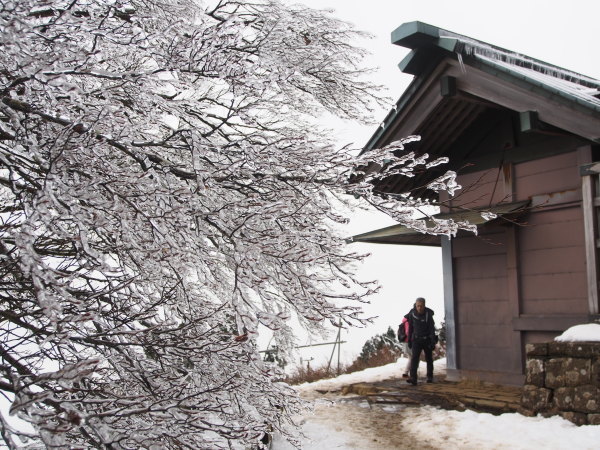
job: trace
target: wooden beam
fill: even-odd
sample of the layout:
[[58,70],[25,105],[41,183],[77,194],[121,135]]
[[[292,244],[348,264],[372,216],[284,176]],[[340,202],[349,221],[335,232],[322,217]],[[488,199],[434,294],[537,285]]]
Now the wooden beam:
[[[595,142],[600,141],[600,113],[588,109],[573,102],[567,102],[556,96],[550,96],[541,88],[532,89],[531,84],[494,70],[482,63],[475,61],[463,75],[457,77],[457,88],[472,95],[480,97],[514,111],[536,111],[540,121]],[[455,66],[460,70],[459,63],[454,61]]]
[[531,202],[530,206],[533,208],[544,208],[544,210],[551,207],[555,208],[560,207],[569,207],[576,203],[581,202],[582,196],[579,189],[572,189],[563,191],[544,194],[535,195],[531,197]]
[[600,162],[592,162],[594,163],[589,163],[580,165],[580,174],[581,176],[585,176],[597,174],[600,174]]
[[538,116],[537,111],[525,111],[520,113],[519,112],[520,131],[525,133],[535,131],[540,129],[540,122]]
[[512,319],[513,329],[518,332],[523,331],[552,331],[561,332],[575,325],[589,322],[590,316],[586,315],[558,315],[554,316],[550,315],[521,315]]
[[444,76],[440,78],[440,93],[442,97],[452,97],[456,96],[457,92],[456,83],[456,78],[451,76]]

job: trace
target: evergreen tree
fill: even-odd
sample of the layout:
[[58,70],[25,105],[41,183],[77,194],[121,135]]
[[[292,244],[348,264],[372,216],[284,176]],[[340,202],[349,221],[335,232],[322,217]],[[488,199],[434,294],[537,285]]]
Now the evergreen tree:
[[360,360],[366,363],[384,348],[388,349],[391,353],[399,355],[401,351],[401,349],[394,331],[390,326],[385,333],[374,336],[365,342],[359,356]]

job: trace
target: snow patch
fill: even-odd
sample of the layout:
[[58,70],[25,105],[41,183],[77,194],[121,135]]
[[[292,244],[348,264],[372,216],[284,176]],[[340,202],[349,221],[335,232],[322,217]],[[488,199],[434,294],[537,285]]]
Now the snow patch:
[[586,324],[576,325],[568,329],[562,334],[554,339],[555,341],[560,342],[600,342],[600,324],[592,323]]

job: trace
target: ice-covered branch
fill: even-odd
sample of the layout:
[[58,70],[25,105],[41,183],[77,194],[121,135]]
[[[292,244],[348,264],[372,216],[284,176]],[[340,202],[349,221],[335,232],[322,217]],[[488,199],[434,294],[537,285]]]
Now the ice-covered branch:
[[[375,191],[373,182],[391,176],[409,176],[442,163],[410,151],[409,138],[358,157],[331,144],[314,120],[325,111],[350,119],[360,119],[386,100],[381,91],[363,78],[368,72],[359,65],[364,53],[351,44],[361,34],[326,13],[273,0],[211,2],[146,0],[23,0],[7,3],[0,15],[0,313],[2,324],[0,387],[13,402],[13,411],[34,430],[27,436],[2,422],[2,437],[7,444],[28,438],[30,447],[191,448],[235,448],[253,445],[271,425],[293,440],[293,417],[302,404],[281,379],[279,370],[261,360],[255,344],[260,325],[272,329],[279,346],[293,346],[292,318],[312,330],[322,330],[325,323],[366,324],[359,307],[378,287],[356,277],[355,264],[365,257],[347,246],[336,225],[347,220],[333,206],[355,196],[407,224],[422,227],[410,212],[428,203],[409,197],[392,198]],[[447,176],[430,187],[452,191],[454,178]],[[456,224],[439,223],[425,231],[444,233]]]

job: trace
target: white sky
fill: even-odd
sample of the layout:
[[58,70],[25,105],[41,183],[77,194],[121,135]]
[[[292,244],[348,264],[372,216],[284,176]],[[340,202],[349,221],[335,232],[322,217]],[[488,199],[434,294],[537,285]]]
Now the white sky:
[[[412,80],[412,76],[401,73],[397,65],[410,50],[390,44],[390,33],[402,24],[416,20],[467,36],[596,78],[600,78],[600,59],[598,55],[599,37],[597,32],[600,13],[600,3],[596,0],[507,0],[499,1],[465,0],[299,0],[294,2],[322,9],[333,9],[336,17],[351,23],[358,29],[372,33],[375,38],[363,45],[372,52],[369,64],[380,69],[374,77],[375,81],[388,87],[392,98],[397,99]],[[348,126],[349,141],[356,141],[361,147],[375,130],[371,127],[358,131],[355,126]],[[382,111],[377,120],[382,120],[388,111]]]
[[[300,3],[317,8],[333,8],[335,16],[354,24],[357,28],[372,33],[376,38],[361,44],[373,53],[367,64],[380,70],[373,76],[373,80],[387,87],[394,101],[398,99],[413,78],[398,69],[397,65],[410,50],[390,44],[390,33],[401,24],[417,20],[464,35],[599,79],[600,69],[598,22],[600,15],[600,0],[510,0],[496,1],[472,0],[290,0],[289,3]],[[386,330],[388,325],[396,329],[403,315],[408,311],[416,297],[423,296],[436,313],[436,324],[443,320],[443,304],[441,251],[436,248],[405,246],[353,244],[360,250],[372,252],[373,256],[361,269],[366,278],[378,278],[384,287],[365,309],[368,315],[380,317],[368,329],[344,331],[342,338],[349,342],[342,347],[342,360],[356,356],[367,339]],[[340,145],[353,142],[356,147],[362,147],[377,128],[338,123],[332,125],[341,137]],[[393,224],[388,218],[361,215],[352,219],[348,234],[356,234]],[[328,360],[332,349],[325,346],[312,356],[303,350],[304,358],[314,357],[316,364]],[[381,121],[389,111],[381,110],[374,119]]]

